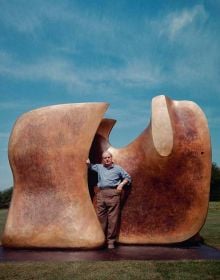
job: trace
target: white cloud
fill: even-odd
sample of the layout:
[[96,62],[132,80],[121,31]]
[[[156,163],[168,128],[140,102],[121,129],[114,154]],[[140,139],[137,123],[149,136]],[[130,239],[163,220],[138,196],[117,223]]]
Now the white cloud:
[[117,84],[126,87],[140,86],[146,88],[161,82],[161,78],[162,79],[159,67],[155,66],[148,62],[144,63],[143,61],[139,60],[134,60],[126,63],[124,66],[118,67],[112,68],[114,67],[108,67],[96,69],[93,69],[89,71],[84,71],[85,76],[86,76],[85,80],[92,83],[100,83]]
[[119,80],[126,83],[131,86],[139,85],[144,87],[162,82],[162,78],[161,73],[159,66],[155,65],[153,65],[147,62],[142,62],[137,60],[134,62],[129,63],[125,69],[124,68],[122,72],[116,73],[120,75],[117,76]]
[[7,55],[2,61],[0,56],[0,75],[14,78],[24,80],[31,80],[35,81],[40,80],[45,80],[62,83],[66,84],[67,83],[76,84],[80,83],[74,72],[73,66],[65,60],[59,59],[42,59],[33,63],[26,64],[19,61],[9,55]]
[[[15,79],[39,81],[44,80],[65,85],[71,92],[74,87],[88,91],[95,88],[101,90],[114,85],[120,85],[124,87],[142,86],[148,88],[156,84],[161,83],[162,78],[160,66],[150,61],[143,61],[142,57],[138,55],[138,50],[131,54],[133,33],[132,34],[127,26],[120,22],[119,26],[114,19],[105,16],[100,17],[94,12],[89,12],[85,10],[79,9],[75,3],[71,4],[69,9],[65,2],[54,3],[50,1],[47,2],[39,0],[32,5],[22,0],[16,10],[16,5],[6,2],[3,8],[0,12],[0,21],[20,32],[28,33],[32,32],[34,34],[36,30],[43,30],[44,25],[48,27],[48,23],[58,23],[60,29],[60,23],[65,23],[64,33],[60,43],[54,45],[47,40],[43,43],[47,46],[50,45],[51,49],[46,48],[45,52],[53,53],[54,57],[50,58],[36,58],[35,62],[25,63],[16,59],[17,58],[6,54],[4,58],[0,56],[0,75],[8,76]],[[113,55],[117,59],[123,61],[124,65],[119,67],[110,66],[88,69],[81,69],[74,64],[73,57],[79,55],[77,60],[83,52],[79,54],[79,49],[75,46],[75,42],[80,42],[87,49],[89,45],[99,56],[110,57]],[[57,57],[61,55],[69,58]]]
[[172,12],[167,15],[159,21],[157,18],[157,20],[152,22],[152,26],[157,28],[159,30],[159,34],[161,35],[165,35],[170,39],[172,40],[182,32],[188,27],[205,22],[207,20],[208,16],[207,12],[205,10],[203,5],[197,5],[190,9],[185,9],[180,11],[174,12]]
[[166,60],[166,71],[162,72],[166,84],[172,85],[178,88],[183,89],[183,88],[192,92],[194,88],[194,96],[198,95],[198,90],[203,88],[204,96],[209,96],[220,90],[219,79],[219,39],[210,23],[214,21],[210,19],[209,24],[205,24],[209,16],[203,5],[197,5],[190,8],[171,12],[160,17],[153,20],[150,25],[154,34],[158,34],[157,38],[163,46],[162,50],[168,50],[167,57],[163,56]]
[[196,5],[192,10],[185,10],[183,11],[179,14],[174,14],[170,16],[168,30],[170,37],[173,38],[177,35],[177,33],[181,32],[181,30],[191,24],[195,21],[200,18],[205,19],[207,18],[207,15],[205,11],[203,6],[200,5]]
[[[100,19],[94,15],[83,10],[78,8],[76,3],[72,2],[70,6],[67,1],[62,1],[56,2],[48,0],[47,1],[41,0],[35,1],[28,1],[20,0],[18,5],[17,1],[16,1],[10,0],[12,1],[4,1],[1,3],[0,16],[0,21],[7,26],[11,27],[15,30],[21,33],[30,33],[34,34],[37,30],[42,30],[45,25],[57,23],[61,24],[66,23],[68,24],[68,28],[71,26],[72,30],[77,29],[79,32],[79,36],[83,35],[85,32],[91,35],[91,32],[98,33],[113,32],[114,29],[111,26],[111,22],[104,18]],[[79,30],[83,30],[83,33],[81,31]]]
[[83,89],[90,89],[96,86],[100,87],[108,85],[109,86],[120,85],[124,87],[140,86],[146,88],[161,82],[162,77],[160,72],[160,68],[148,62],[145,63],[139,60],[134,60],[120,67],[110,67],[88,68],[76,67],[73,62],[63,58],[50,58],[40,59],[32,63],[25,63],[19,61],[5,52],[2,60],[0,54],[0,75],[10,77],[14,79],[28,80],[35,81],[44,80],[55,83],[62,84],[68,88],[77,87]]
[[[52,4],[52,2],[45,3],[39,0],[32,9],[23,5],[17,11],[7,3],[6,14],[10,14],[9,19],[1,10],[0,14],[7,23],[13,22],[11,15],[15,14],[15,22],[14,27],[24,31],[25,17],[33,23],[27,24],[26,32],[33,31],[47,23],[64,22],[68,32],[63,34],[62,42],[54,45],[49,41],[45,41],[46,48],[45,53],[50,52],[50,57],[36,57],[35,62],[25,63],[15,57],[11,57],[5,52],[0,53],[0,74],[16,79],[36,81],[46,81],[65,86],[70,92],[77,88],[82,92],[107,91],[112,88],[123,87],[142,87],[146,89],[165,84],[181,86],[208,80],[212,87],[216,84],[216,65],[218,49],[206,29],[199,36],[196,32],[207,19],[208,15],[203,5],[197,5],[191,8],[169,13],[160,18],[156,18],[152,26],[154,32],[135,34],[120,21],[118,27],[114,18],[98,17],[96,13],[78,9],[75,3],[70,5],[70,10],[65,2]],[[101,57],[114,57],[119,62],[115,65],[107,65],[100,60],[100,66],[82,66],[83,55],[88,56],[89,47],[97,56],[97,61]],[[166,57],[167,42],[164,42],[164,37],[159,35],[159,42],[154,34],[159,34],[171,39],[171,43],[178,43],[173,49],[173,56],[170,60],[170,49]],[[166,44],[160,48],[155,52],[155,44]],[[207,48],[211,48],[211,52],[207,53]],[[85,48],[80,51],[79,45]],[[78,64],[73,61],[76,57]],[[159,54],[161,48],[163,55]],[[21,22],[16,22],[17,17]]]

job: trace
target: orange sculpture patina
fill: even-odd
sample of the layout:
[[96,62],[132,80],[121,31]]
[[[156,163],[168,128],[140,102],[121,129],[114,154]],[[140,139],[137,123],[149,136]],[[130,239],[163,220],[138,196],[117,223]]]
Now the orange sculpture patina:
[[125,147],[117,149],[111,146],[108,139],[110,132],[116,120],[104,119],[101,124],[94,139],[90,154],[93,162],[101,161],[101,153],[107,149],[113,154],[114,162],[122,166],[132,176],[132,185],[124,193],[120,228],[118,242],[128,244],[163,244],[181,242],[189,239],[199,232],[205,221],[208,208],[211,170],[211,151],[209,131],[205,115],[195,103],[188,101],[173,101],[164,96],[157,96],[152,101],[152,114],[150,124],[137,139]]
[[9,157],[14,177],[14,190],[3,238],[3,245],[17,247],[44,247],[95,248],[101,246],[104,242],[104,236],[89,195],[87,183],[87,170],[86,161],[92,141],[104,113],[109,105],[105,103],[87,103],[85,104],[69,104],[46,107],[24,114],[15,124],[9,143]]
[[[211,170],[211,151],[209,131],[205,115],[195,103],[188,101],[173,101],[162,95],[152,99],[152,113],[150,125],[131,143],[125,147],[117,149],[111,146],[108,138],[115,121],[101,118],[107,108],[107,103],[92,103],[60,105],[47,107],[32,111],[22,116],[15,124],[9,143],[9,158],[15,180],[13,198],[11,204],[3,238],[3,246],[24,247],[96,248],[104,245],[104,236],[94,210],[88,190],[86,160],[89,154],[91,162],[100,163],[102,152],[108,149],[113,154],[114,162],[122,166],[132,177],[132,185],[126,188],[122,197],[123,204],[118,242],[126,244],[163,244],[181,242],[186,240],[198,233],[205,221],[208,207]],[[93,180],[89,175],[89,185],[94,184]]]

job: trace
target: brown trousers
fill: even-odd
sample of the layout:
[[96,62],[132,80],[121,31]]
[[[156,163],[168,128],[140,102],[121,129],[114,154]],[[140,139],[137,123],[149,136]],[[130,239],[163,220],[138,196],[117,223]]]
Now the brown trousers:
[[97,214],[103,230],[107,239],[108,244],[114,244],[116,238],[118,227],[119,218],[120,212],[120,193],[118,193],[116,189],[102,189],[104,190],[99,190],[97,193]]

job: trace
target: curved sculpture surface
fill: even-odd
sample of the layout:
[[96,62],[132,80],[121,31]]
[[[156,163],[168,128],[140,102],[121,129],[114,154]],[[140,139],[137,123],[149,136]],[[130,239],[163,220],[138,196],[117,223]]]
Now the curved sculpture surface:
[[211,152],[209,131],[206,118],[202,111],[195,103],[188,101],[173,101],[164,96],[157,96],[152,101],[152,112],[151,121],[149,125],[137,139],[127,146],[119,149],[112,147],[109,143],[108,136],[115,122],[114,120],[104,119],[96,133],[90,153],[91,159],[94,163],[100,161],[102,152],[107,149],[113,154],[114,161],[128,171],[132,178],[132,187],[125,192],[124,199],[125,199],[121,217],[121,223],[118,240],[120,243],[131,244],[161,244],[181,242],[186,240],[197,234],[203,225],[206,217],[208,208],[211,168]]
[[96,163],[101,162],[102,152],[108,149],[113,155],[114,161],[125,169],[132,176],[132,185],[125,190],[122,196],[123,204],[118,242],[126,244],[161,244],[181,242],[186,240],[198,233],[205,221],[208,208],[210,179],[211,173],[211,151],[209,131],[206,118],[201,110],[195,103],[188,101],[173,101],[164,96],[157,96],[152,101],[152,113],[150,125],[134,141],[125,147],[117,149],[111,146],[108,137],[116,121],[102,118],[108,106],[106,103],[90,103],[57,105],[38,109],[25,114],[17,120],[11,135],[9,145],[9,158],[14,177],[14,191],[2,242],[3,246],[14,247],[96,248],[104,244],[105,239],[89,195],[86,160],[90,154],[90,161]]
[[2,242],[4,246],[19,247],[51,247],[74,248],[95,248],[101,246],[104,242],[104,236],[89,195],[87,183],[87,170],[86,161],[93,138],[105,112],[108,106],[106,103],[83,103],[81,104],[67,104],[47,107],[34,110],[25,114],[17,120],[10,138],[9,147],[9,158],[14,177],[14,191],[6,225]]

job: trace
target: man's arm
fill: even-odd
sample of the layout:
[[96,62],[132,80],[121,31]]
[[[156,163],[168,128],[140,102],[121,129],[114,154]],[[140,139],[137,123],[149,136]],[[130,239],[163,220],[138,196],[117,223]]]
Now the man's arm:
[[124,186],[131,183],[131,177],[122,167],[121,170],[121,176],[123,180],[120,183],[117,187],[117,190],[121,192]]
[[124,179],[123,180],[117,187],[117,190],[120,191],[122,191],[123,187],[129,183],[129,180],[126,178]]
[[91,164],[89,157],[86,161],[86,163],[89,169],[94,170],[92,171],[98,172],[98,168],[97,164]]

